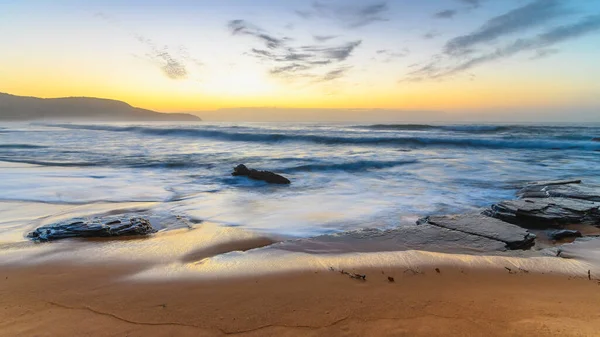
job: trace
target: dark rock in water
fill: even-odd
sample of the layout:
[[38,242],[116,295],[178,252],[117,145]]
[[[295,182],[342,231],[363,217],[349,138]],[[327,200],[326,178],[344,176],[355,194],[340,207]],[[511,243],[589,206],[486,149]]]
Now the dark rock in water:
[[234,176],[249,176],[251,172],[244,164],[240,164],[234,168],[234,172],[231,174]]
[[516,200],[504,201],[492,206],[490,210],[485,211],[485,214],[519,226],[534,228],[560,227],[566,224],[579,224],[600,225],[600,202],[596,202],[579,199],[561,198],[527,198]]
[[434,216],[419,220],[418,224],[422,224],[427,223],[431,225],[465,233],[485,238],[502,242],[505,244],[507,249],[528,249],[534,245],[536,236],[523,228],[480,214],[473,214],[450,215],[444,216]]
[[588,185],[582,185],[580,180],[574,180],[572,181],[566,181],[544,182],[529,184],[518,192],[517,195],[522,198],[547,198],[554,197],[578,199],[600,202],[600,186]]
[[241,164],[234,168],[233,176],[246,176],[252,179],[264,181],[268,183],[275,184],[291,184],[290,180],[282,176],[269,171],[261,171],[247,168],[245,165]]
[[77,218],[41,227],[28,234],[27,237],[37,241],[49,241],[68,238],[79,237],[110,237],[140,235],[145,235],[156,232],[148,220],[136,217],[109,217],[105,218],[95,218],[89,219],[81,218]]
[[574,230],[556,230],[548,233],[549,238],[553,240],[559,240],[567,238],[575,238],[582,237],[582,236],[581,232]]
[[597,138],[593,138],[592,141],[599,142],[600,142],[600,137],[595,137]]

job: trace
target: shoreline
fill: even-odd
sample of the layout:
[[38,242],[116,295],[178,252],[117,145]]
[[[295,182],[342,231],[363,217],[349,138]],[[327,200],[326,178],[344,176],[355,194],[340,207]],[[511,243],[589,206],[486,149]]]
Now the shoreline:
[[600,328],[600,314],[596,311],[600,299],[600,283],[585,278],[520,272],[514,273],[477,268],[465,269],[448,267],[411,272],[395,267],[356,270],[368,275],[365,281],[351,278],[337,271],[317,271],[291,272],[274,275],[249,276],[222,280],[192,280],[145,282],[125,281],[123,277],[141,266],[129,263],[82,266],[62,263],[40,266],[2,268],[0,272],[0,336],[50,336],[57,335],[122,336],[220,336],[229,335],[252,336],[366,336],[441,336],[450,334],[460,336],[593,336]]

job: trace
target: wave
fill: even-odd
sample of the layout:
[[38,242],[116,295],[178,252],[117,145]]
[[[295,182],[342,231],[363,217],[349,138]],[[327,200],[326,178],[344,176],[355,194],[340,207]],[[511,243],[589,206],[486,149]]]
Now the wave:
[[376,130],[405,131],[419,131],[442,130],[446,131],[469,132],[477,133],[494,132],[501,132],[519,129],[527,126],[495,125],[440,125],[418,124],[376,124],[372,125],[368,125],[356,126],[359,128]]
[[26,164],[42,166],[67,167],[84,167],[103,166],[102,163],[82,162],[60,162],[39,160],[21,159],[17,159],[9,157],[7,158],[0,157],[0,162],[6,162]]
[[411,164],[414,164],[418,162],[417,160],[403,160],[399,161],[358,161],[342,163],[333,163],[311,164],[302,165],[281,170],[280,171],[284,173],[303,172],[328,171],[333,171],[337,170],[340,171],[355,172],[376,169],[382,169],[389,168]]
[[367,125],[357,126],[357,128],[376,130],[401,131],[429,131],[433,130],[458,132],[467,133],[527,133],[534,134],[557,133],[568,133],[572,130],[576,129],[580,131],[582,130],[599,130],[599,127],[589,126],[551,126],[529,125],[485,125],[481,124],[477,125],[440,125],[418,124],[376,124],[372,125]]
[[539,129],[544,129],[546,128],[524,126],[520,125],[439,125],[417,124],[376,124],[372,125],[358,126],[358,128],[363,128],[375,130],[404,131],[429,131],[433,130],[448,131],[471,133],[494,133],[514,131],[521,131],[525,129],[530,129],[534,128]]
[[404,130],[409,131],[413,130],[418,131],[424,131],[437,129],[439,127],[425,124],[375,124],[373,125],[368,125],[356,126],[356,128],[366,129],[379,130]]
[[156,160],[141,158],[134,160],[121,159],[117,157],[113,160],[100,160],[78,161],[65,161],[39,160],[24,158],[4,157],[0,157],[0,162],[6,162],[26,164],[53,167],[116,167],[139,168],[155,168],[176,169],[199,168],[211,168],[216,165],[209,163],[200,163],[192,161],[178,160],[168,161]]
[[[530,139],[514,138],[449,137],[444,135],[420,136],[376,136],[378,135],[332,136],[313,134],[285,133],[237,132],[183,127],[173,128],[159,128],[139,126],[132,126],[124,127],[101,125],[77,125],[67,124],[65,125],[52,125],[64,128],[103,131],[136,133],[148,135],[161,136],[196,137],[228,141],[273,143],[290,141],[315,143],[329,145],[343,144],[352,145],[389,145],[419,147],[427,146],[450,147],[471,147],[475,148],[510,149],[585,150],[600,151],[600,142],[579,140]],[[484,126],[460,126],[461,129],[471,127],[476,128]],[[435,126],[439,128],[456,127],[458,126]]]
[[0,144],[0,149],[35,149],[48,148],[45,146],[35,145],[29,144]]

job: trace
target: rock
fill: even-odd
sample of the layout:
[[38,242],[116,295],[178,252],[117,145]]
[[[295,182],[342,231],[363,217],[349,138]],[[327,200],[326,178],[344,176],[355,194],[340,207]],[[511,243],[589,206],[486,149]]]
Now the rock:
[[523,228],[507,223],[503,221],[480,214],[475,213],[473,214],[450,215],[444,216],[434,216],[422,219],[418,223],[422,224],[424,223],[481,237],[502,242],[505,244],[507,249],[515,250],[516,249],[528,249],[534,245],[536,236]]
[[582,237],[582,236],[581,232],[574,230],[556,230],[548,233],[549,238],[553,240],[559,240],[567,238],[575,238]]
[[557,197],[595,201],[600,202],[600,186],[590,185],[582,185],[579,180],[574,180],[572,181],[566,181],[544,182],[530,184],[520,190],[517,194],[520,198],[544,198]]
[[245,165],[241,164],[234,168],[233,176],[246,176],[252,179],[257,180],[264,181],[268,183],[275,184],[291,184],[290,180],[282,176],[269,171],[261,171],[253,169],[248,169]]
[[595,137],[597,138],[592,138],[592,141],[599,142],[600,142],[600,137]]
[[465,254],[477,254],[506,251],[506,244],[500,241],[428,224],[417,226],[403,226],[388,230],[366,229],[330,235],[325,235],[311,238],[287,241],[273,245],[271,248],[297,252],[305,252],[315,254],[327,254],[357,252],[406,251],[411,250]]
[[103,218],[93,218],[89,219],[83,218],[77,218],[40,227],[26,236],[36,241],[48,241],[76,237],[110,237],[140,235],[145,235],[156,232],[148,220],[143,218],[135,217],[114,216]]
[[560,227],[566,224],[579,224],[600,225],[600,202],[594,202],[580,199],[556,198],[528,198],[516,200],[504,201],[494,205],[485,214],[507,222],[528,228],[536,228]]

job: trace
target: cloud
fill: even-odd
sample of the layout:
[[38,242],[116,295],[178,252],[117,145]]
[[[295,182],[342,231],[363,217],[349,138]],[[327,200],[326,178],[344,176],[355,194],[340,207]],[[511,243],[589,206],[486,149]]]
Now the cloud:
[[166,76],[172,79],[178,80],[179,79],[184,79],[188,77],[188,72],[185,65],[180,61],[175,59],[166,51],[164,51],[155,55],[155,60],[159,61],[161,69],[162,69]]
[[454,17],[457,13],[457,11],[448,9],[449,10],[445,10],[435,13],[434,16],[435,18],[444,19],[449,19]]
[[124,29],[118,19],[105,13],[98,12],[94,16],[124,31],[129,34],[149,50],[145,55],[148,60],[162,71],[164,75],[173,80],[180,80],[188,78],[189,74],[188,65],[192,63],[199,67],[203,65],[201,61],[192,57],[184,46],[180,46],[175,49],[166,45],[161,48],[150,39],[139,34],[135,34]]
[[538,35],[530,38],[523,38],[517,39],[501,47],[497,48],[490,52],[472,56],[464,61],[461,57],[459,63],[447,64],[448,61],[452,61],[455,59],[434,61],[410,73],[407,81],[419,81],[425,79],[439,79],[469,70],[480,65],[511,57],[522,52],[535,51],[538,55],[547,56],[556,52],[550,48],[557,44],[592,33],[600,31],[600,14],[583,18],[574,23],[553,27]]
[[493,18],[489,20],[477,30],[466,35],[456,37],[447,42],[444,48],[444,53],[457,55],[470,48],[479,44],[493,41],[504,36],[544,24],[552,20],[568,13],[561,7],[562,1],[558,0],[536,0],[528,4],[510,11],[502,15]]
[[307,66],[302,64],[294,63],[289,65],[274,68],[270,70],[271,74],[275,75],[283,73],[292,73],[300,71],[302,71],[310,69],[311,68]]
[[560,50],[556,48],[552,48],[548,49],[537,49],[535,55],[530,58],[530,60],[536,60],[548,57],[552,55],[554,55],[560,52]]
[[315,41],[320,42],[326,42],[333,39],[337,38],[337,36],[335,35],[314,35],[313,38]]
[[311,11],[295,10],[294,13],[300,17],[304,19],[309,19],[313,17],[314,16],[312,12]]
[[428,39],[433,39],[441,35],[441,33],[435,31],[431,31],[422,35],[423,39],[430,40]]
[[470,6],[474,8],[477,8],[481,6],[481,0],[457,0],[457,1]]
[[190,61],[195,63],[198,65],[203,65],[198,60],[191,58],[184,47],[180,47],[180,49],[172,52],[167,45],[160,49],[153,41],[140,35],[136,35],[135,38],[141,43],[147,46],[150,50],[146,55],[151,62],[160,68],[167,77],[174,80],[186,79],[189,73],[187,68],[186,61]]
[[[410,54],[410,50],[408,48],[404,48],[399,51],[395,52],[391,50],[385,49],[377,50],[376,53],[379,56],[384,58],[379,60],[386,63],[392,62],[394,59],[401,58],[408,56]],[[379,58],[373,58],[376,60]]]
[[292,79],[298,79],[315,78],[319,81],[329,81],[343,77],[346,72],[340,70],[349,68],[342,63],[350,58],[356,48],[360,46],[363,41],[357,40],[335,45],[329,45],[325,43],[337,37],[332,35],[316,35],[312,37],[320,44],[310,45],[297,45],[293,39],[279,37],[243,20],[232,20],[227,25],[233,36],[249,36],[262,45],[260,48],[255,47],[245,54],[258,58],[270,67],[269,75]]
[[342,67],[328,72],[323,76],[321,80],[324,81],[329,81],[337,79],[342,77],[352,68],[350,67]]
[[336,61],[343,61],[347,59],[351,55],[355,48],[361,45],[362,41],[358,39],[357,41],[349,42],[343,45],[339,46],[330,47],[310,46],[304,46],[300,48],[305,51],[313,52],[321,55],[325,58]]
[[384,14],[389,11],[389,7],[387,1],[364,5],[349,5],[345,3],[341,5],[334,4],[323,1],[314,1],[310,9],[306,10],[296,10],[294,13],[304,19],[322,18],[327,19],[332,19],[339,22],[344,26],[350,28],[356,28],[368,25],[376,22],[389,21]]
[[280,47],[283,45],[285,38],[281,39],[272,36],[266,33],[259,28],[243,20],[233,20],[228,23],[228,27],[233,35],[246,35],[251,36],[259,40],[266,45],[267,48],[271,49],[275,49]]

